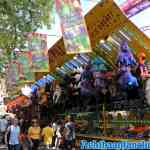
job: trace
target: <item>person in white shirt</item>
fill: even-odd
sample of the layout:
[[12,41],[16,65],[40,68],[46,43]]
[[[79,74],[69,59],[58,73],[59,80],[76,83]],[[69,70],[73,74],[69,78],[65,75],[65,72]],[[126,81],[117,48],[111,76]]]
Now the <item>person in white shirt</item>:
[[8,149],[11,150],[20,150],[20,137],[19,139],[20,135],[20,128],[18,124],[18,120],[19,119],[15,118],[12,120],[12,125],[10,125],[7,129],[5,136],[5,142],[8,146]]
[[56,132],[55,146],[55,149],[59,149],[61,145],[61,141],[63,136],[61,132],[62,126],[62,122],[60,121],[58,121]]

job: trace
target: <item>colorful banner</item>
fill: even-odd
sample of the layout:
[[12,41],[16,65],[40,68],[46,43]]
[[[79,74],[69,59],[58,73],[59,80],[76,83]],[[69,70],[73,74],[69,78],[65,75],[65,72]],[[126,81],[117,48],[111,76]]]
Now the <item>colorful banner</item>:
[[[137,5],[143,1],[143,0],[127,0],[120,6],[121,10],[122,10],[126,13],[127,12],[131,9],[135,7],[137,6],[135,5]],[[144,0],[145,1],[147,0]]]
[[22,67],[17,61],[13,60],[9,65],[7,69],[7,84],[8,88],[10,87],[11,89],[13,85],[14,86],[18,84],[17,83],[21,77],[21,73],[22,74],[20,70],[23,70],[21,69]]
[[26,52],[22,51],[17,51],[19,52],[14,52],[13,54],[13,58],[8,68],[8,79],[7,81],[8,85],[16,85],[20,83],[29,82],[33,82],[35,78],[34,75],[35,74],[31,71],[32,63],[32,58],[29,56],[31,56],[29,51]]
[[20,81],[18,82],[34,82],[35,78],[34,73],[32,71],[32,61],[31,52],[29,51],[25,52],[24,51],[20,52],[17,52],[16,55],[16,60],[19,64],[20,66],[21,67],[17,69],[19,69],[19,73],[20,77],[19,75]]
[[91,52],[91,49],[90,42],[86,26],[83,15],[82,16],[82,11],[81,7],[80,2],[79,0],[56,0],[56,9],[58,14],[60,18],[61,24],[61,28],[63,35],[63,37],[67,54],[71,54],[82,53]]
[[31,53],[32,61],[32,71],[35,72],[49,72],[48,56],[47,41],[47,35],[43,34],[35,33],[29,33],[27,34],[28,40],[28,47]]

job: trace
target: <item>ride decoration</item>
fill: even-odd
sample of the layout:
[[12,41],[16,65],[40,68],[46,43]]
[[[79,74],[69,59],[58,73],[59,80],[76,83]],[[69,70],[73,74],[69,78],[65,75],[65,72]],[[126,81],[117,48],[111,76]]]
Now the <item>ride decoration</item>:
[[119,85],[124,89],[127,89],[129,87],[139,87],[138,82],[136,77],[132,75],[131,71],[132,67],[135,67],[136,65],[136,61],[128,45],[127,41],[123,41],[120,47],[120,50],[117,58],[118,72],[118,78],[119,76],[118,81]]
[[93,82],[94,78],[92,70],[92,66],[91,62],[87,62],[89,63],[85,66],[83,71],[81,75],[81,86],[80,84],[81,88],[80,86],[81,90],[81,95],[93,95],[93,91],[92,93],[93,89]]
[[138,57],[139,66],[138,67],[140,73],[140,77],[143,79],[150,77],[150,74],[145,64],[146,58],[146,54],[143,52],[141,52]]
[[150,72],[149,72],[145,63],[146,61],[146,54],[144,52],[140,52],[142,53],[139,53],[138,59],[139,65],[137,71],[138,69],[138,75],[139,73],[141,83],[143,83],[145,88],[144,91],[145,89],[144,93],[145,91],[145,97],[148,105],[150,105]]

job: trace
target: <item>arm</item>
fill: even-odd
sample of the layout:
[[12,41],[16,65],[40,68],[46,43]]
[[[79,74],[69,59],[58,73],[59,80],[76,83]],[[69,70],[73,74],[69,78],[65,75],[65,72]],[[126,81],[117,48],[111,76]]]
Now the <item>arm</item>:
[[6,131],[5,135],[4,139],[5,137],[5,144],[7,145],[9,141],[8,140],[8,135],[10,131],[10,127],[8,127]]
[[41,137],[45,136],[44,135],[44,128],[41,133]]
[[23,142],[23,138],[24,134],[22,132],[21,134],[20,126],[19,129],[19,134],[18,135],[19,143],[22,143]]
[[[40,137],[39,140],[43,138],[44,134],[45,133],[41,130],[40,126],[39,129],[40,133],[39,131],[40,136],[38,137]],[[42,134],[42,132],[43,132],[43,133]]]
[[30,142],[32,143],[31,136],[32,129],[31,126],[28,130],[28,136],[27,136]]
[[142,78],[145,78],[150,77],[150,75],[147,69],[147,67],[145,71],[144,68],[140,67],[141,75]]

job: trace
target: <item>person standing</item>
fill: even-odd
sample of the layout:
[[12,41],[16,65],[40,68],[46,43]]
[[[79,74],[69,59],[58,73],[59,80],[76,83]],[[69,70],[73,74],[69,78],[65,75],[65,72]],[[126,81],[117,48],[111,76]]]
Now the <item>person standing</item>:
[[5,133],[7,129],[8,125],[8,122],[6,118],[5,117],[4,115],[1,119],[0,117],[0,131],[1,141],[4,145],[4,139]]
[[41,133],[41,129],[38,123],[37,119],[33,119],[32,122],[32,124],[30,128],[29,126],[28,133],[28,137],[30,142],[32,146],[32,150],[38,150],[39,145],[40,141]]
[[67,116],[67,123],[66,121],[64,132],[65,142],[64,146],[65,144],[65,150],[72,150],[75,146],[75,123],[74,123],[72,118],[69,114],[69,116]]
[[50,148],[52,145],[52,141],[54,134],[53,128],[49,125],[47,125],[47,126],[43,128],[42,132],[41,136],[42,135],[44,142],[44,146],[45,144],[46,149],[50,149]]
[[53,148],[58,149],[61,148],[59,149],[64,149],[64,136],[63,135],[64,125],[62,121],[58,121],[57,125],[56,136],[55,143],[55,147]]
[[55,147],[56,134],[57,127],[57,123],[54,121],[52,124],[53,131],[54,133],[52,141],[52,147]]
[[11,150],[20,150],[20,128],[18,124],[18,119],[16,118],[15,117],[12,121],[12,125],[10,125],[7,129],[5,136],[5,142],[8,146],[8,149]]

